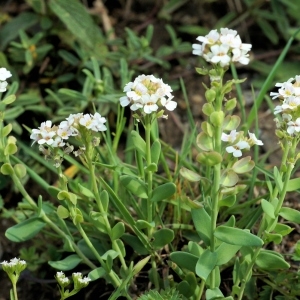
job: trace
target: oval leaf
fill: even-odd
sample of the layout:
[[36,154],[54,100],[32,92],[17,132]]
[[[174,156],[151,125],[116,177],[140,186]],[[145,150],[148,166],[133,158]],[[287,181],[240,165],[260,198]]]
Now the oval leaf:
[[195,267],[198,260],[198,257],[190,253],[186,252],[178,251],[176,251],[170,254],[170,259],[180,267],[183,268],[187,269],[190,271],[195,272]]
[[297,210],[290,208],[286,207],[282,207],[279,213],[280,217],[281,216],[285,219],[292,222],[299,224],[300,224],[300,212]]
[[274,208],[272,204],[266,200],[264,199],[262,199],[261,202],[262,210],[263,208],[264,213],[272,219],[275,219]]
[[33,217],[22,222],[7,229],[5,233],[5,236],[10,240],[14,242],[21,242],[26,241],[30,239],[40,232],[42,228],[46,225],[40,218]]
[[144,182],[137,178],[132,176],[126,175],[124,175],[120,177],[120,179],[121,183],[125,186],[128,191],[137,196],[141,198],[148,198],[147,189],[147,188]]
[[156,202],[166,199],[172,196],[176,191],[176,186],[174,183],[170,182],[169,182],[156,187],[153,191],[151,201]]
[[228,244],[235,245],[255,247],[255,246],[260,247],[263,245],[263,241],[258,237],[252,234],[248,231],[237,228],[230,227],[224,226],[219,226],[215,231],[214,236],[215,234],[215,237],[224,242]]
[[198,147],[203,150],[206,151],[212,151],[214,148],[213,143],[213,139],[206,134],[207,133],[201,132],[197,137],[196,142]]
[[198,260],[196,266],[195,271],[198,276],[202,279],[206,281],[211,272],[215,267],[217,262],[217,253],[213,252],[212,252],[207,249],[207,250],[204,251]]
[[48,261],[49,265],[56,269],[63,271],[66,271],[71,270],[77,266],[82,260],[77,254],[73,254],[67,257],[62,260],[58,261]]
[[254,161],[252,161],[250,156],[249,156],[241,159],[234,163],[234,165],[232,167],[233,171],[237,173],[237,174],[241,174],[246,173],[250,171],[254,168],[255,164]]
[[100,268],[97,268],[88,273],[88,278],[89,278],[93,281],[103,277],[105,274],[106,273],[104,268],[102,267],[98,267]]
[[199,174],[184,167],[183,166],[180,170],[180,175],[189,181],[193,182],[197,182],[200,181],[201,177]]
[[223,159],[220,153],[214,151],[210,151],[208,152],[203,152],[198,154],[196,160],[200,163],[209,166],[213,166],[222,162]]
[[166,228],[164,228],[157,231],[153,234],[153,238],[154,240],[152,243],[153,247],[158,250],[159,249],[172,242],[174,238],[174,234],[173,230]]
[[284,259],[281,255],[273,251],[267,250],[261,250],[255,262],[257,266],[263,269],[267,270],[286,269],[290,268],[290,266]]

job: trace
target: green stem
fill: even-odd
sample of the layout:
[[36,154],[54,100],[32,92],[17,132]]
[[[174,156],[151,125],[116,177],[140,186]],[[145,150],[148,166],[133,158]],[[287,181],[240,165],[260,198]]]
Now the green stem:
[[13,290],[14,300],[18,300],[17,289],[16,285],[17,287],[17,282],[15,281],[16,282],[12,282],[13,288]]
[[[216,228],[217,224],[217,219],[219,211],[218,209],[219,195],[220,182],[221,174],[221,163],[219,163],[214,166],[213,171],[214,169],[213,176],[213,184],[211,192],[212,209],[211,214],[211,228],[210,247],[210,251],[213,252],[215,251],[215,241],[214,232]],[[214,151],[221,154],[221,144],[222,124],[215,127],[214,140]],[[222,82],[221,80],[217,93],[216,97],[215,110],[220,112],[222,109],[222,105],[223,97],[220,91],[222,87]],[[211,289],[215,288],[216,283],[215,280],[215,271],[213,270],[210,276],[210,287]]]
[[[285,144],[284,151],[283,160],[281,164],[281,170],[288,164],[286,172],[282,172],[280,173],[283,178],[284,175],[284,181],[283,185],[282,190],[279,197],[277,206],[274,212],[275,218],[273,222],[269,222],[269,224],[264,228],[266,224],[265,219],[265,214],[260,224],[259,232],[258,236],[262,236],[264,232],[269,232],[271,228],[274,228],[274,222],[278,223],[277,222],[277,218],[286,196],[288,183],[290,179],[294,166],[291,162],[287,162],[289,158],[294,159],[295,155],[295,150],[298,143],[298,139],[294,139],[292,144],[289,148],[287,141]],[[262,248],[257,248],[254,253],[250,263],[247,269],[245,277],[242,282],[239,292],[238,296],[238,300],[242,299],[247,282],[248,282],[248,278],[258,256]],[[276,194],[271,196],[277,196],[278,190],[276,188]]]
[[[103,217],[107,233],[111,239],[112,245],[114,249],[118,252],[121,263],[125,271],[128,270],[125,260],[119,247],[119,246],[116,241],[111,238],[111,226],[109,221],[107,217],[107,213],[104,208],[102,204],[99,191],[95,173],[95,167],[93,164],[91,157],[88,155],[87,159],[88,161],[88,167],[90,171],[90,175],[92,183],[92,187],[94,192],[95,199],[99,210]],[[87,147],[87,153],[89,153],[89,149]]]
[[[147,209],[147,220],[150,224],[153,220],[153,204],[151,200],[152,195],[153,183],[153,172],[149,170],[147,170],[147,184],[148,188]],[[145,118],[145,126],[146,148],[146,157],[147,167],[151,166],[152,161],[151,156],[151,115],[147,115]],[[156,289],[159,289],[159,277],[157,272],[155,252],[151,252],[151,259],[152,271],[154,283]],[[152,235],[152,228],[148,228],[148,238],[150,239]]]
[[83,229],[80,223],[79,222],[76,226],[80,233],[83,238],[88,246],[91,250],[100,263],[102,267],[103,267],[110,278],[114,287],[118,287],[121,283],[120,279],[118,277],[113,271],[108,269],[106,264],[104,260],[101,257],[98,252],[94,247],[90,240]]

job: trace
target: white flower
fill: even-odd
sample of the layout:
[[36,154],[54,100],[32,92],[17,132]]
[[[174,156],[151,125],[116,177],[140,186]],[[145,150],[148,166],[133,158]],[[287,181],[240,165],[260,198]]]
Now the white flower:
[[86,285],[92,280],[90,278],[86,277],[82,278],[78,278],[78,281],[82,284]]
[[257,139],[254,133],[250,133],[248,130],[249,137],[249,141],[250,139],[251,144],[256,145],[263,145],[263,142],[262,141]]
[[248,51],[246,50],[237,49],[233,49],[232,51],[233,55],[232,60],[234,62],[238,62],[244,65],[247,65],[249,62],[250,61]]
[[222,133],[221,138],[222,141],[233,143],[236,139],[239,133],[235,130],[232,130],[229,135],[224,133]]
[[287,132],[291,135],[292,135],[296,132],[300,132],[300,118],[297,118],[295,122],[294,121],[290,121],[286,124],[288,125]]
[[167,99],[164,97],[161,98],[161,102],[162,106],[164,106],[167,110],[172,111],[177,107],[177,102],[173,101],[172,100],[174,96],[172,96]]
[[130,104],[130,100],[129,100],[128,96],[124,96],[120,98],[120,103],[122,107],[124,107]]
[[205,44],[200,45],[198,44],[192,44],[192,48],[193,48],[192,54],[200,56],[202,56],[204,52],[205,46]]
[[214,45],[210,48],[213,55],[212,59],[211,57],[211,62],[215,64],[220,63],[221,66],[223,67],[229,65],[230,61],[230,56],[228,55],[229,47],[230,46],[226,45],[220,44],[222,45]]
[[134,81],[127,84],[124,88],[124,92],[126,92],[126,96],[120,97],[120,105],[123,107],[130,105],[130,109],[134,111],[141,110],[145,114],[150,114],[159,110],[159,109],[164,107],[169,110],[174,110],[178,104],[174,101],[172,101],[173,97],[171,93],[173,89],[168,85],[163,83],[162,79],[157,78],[152,75],[139,75]]
[[6,88],[8,84],[6,81],[2,81],[4,82],[0,82],[0,92],[5,92],[6,90]]
[[97,132],[102,131],[108,130],[107,129],[107,128],[104,124],[106,121],[107,120],[103,117],[97,112],[92,117],[93,121],[92,122],[92,128],[91,128],[92,130]]
[[291,97],[286,98],[284,102],[282,104],[282,108],[284,111],[288,109],[290,110],[294,110],[297,109],[297,108],[300,104],[300,97],[293,96],[289,96]]
[[61,277],[65,277],[65,274],[61,271],[60,271],[56,273],[56,276],[60,278]]
[[230,146],[226,147],[226,151],[229,153],[232,153],[234,157],[241,157],[242,155],[242,149],[249,149],[250,147],[250,145],[245,141],[239,141],[239,142],[232,146]]
[[5,68],[0,68],[0,81],[4,81],[8,78],[12,76],[12,74]]
[[217,30],[212,30],[209,34],[205,36],[200,36],[196,38],[201,44],[193,44],[193,54],[201,56],[207,61],[216,64],[218,64],[223,67],[228,66],[232,62],[238,62],[245,65],[249,63],[249,56],[248,52],[251,50],[252,46],[251,44],[242,43],[240,36],[237,33],[237,31],[226,28],[221,28],[219,34]]
[[154,94],[151,95],[147,94],[145,96],[144,94],[142,98],[144,105],[144,112],[147,114],[149,114],[153,112],[158,110],[158,105],[156,103],[158,99],[158,97]]

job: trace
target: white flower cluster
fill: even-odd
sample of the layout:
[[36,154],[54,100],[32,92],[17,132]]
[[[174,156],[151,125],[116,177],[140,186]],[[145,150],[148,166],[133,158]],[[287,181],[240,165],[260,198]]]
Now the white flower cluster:
[[129,82],[124,88],[124,92],[126,92],[126,96],[120,97],[120,104],[124,107],[131,104],[130,109],[134,111],[142,109],[145,114],[150,114],[153,112],[158,111],[159,108],[164,108],[172,112],[177,106],[177,102],[171,100],[175,97],[171,95],[172,89],[168,84],[163,83],[162,79],[158,79],[152,75],[139,75],[133,82]]
[[98,113],[93,114],[95,115],[79,113],[77,114],[71,114],[66,120],[61,122],[58,126],[52,125],[52,121],[47,121],[42,123],[38,129],[32,129],[32,133],[29,137],[40,145],[44,144],[53,147],[53,148],[65,146],[66,142],[70,136],[80,136],[80,128],[85,128],[97,132],[104,131],[107,129],[104,124],[107,120]]
[[55,277],[59,284],[60,285],[64,287],[68,286],[70,283],[70,281],[68,277],[66,277],[64,273],[60,271],[61,272],[57,272]]
[[0,92],[5,92],[6,90],[6,88],[8,84],[5,80],[13,75],[5,68],[0,68]]
[[88,284],[91,280],[89,277],[82,277],[82,273],[78,272],[77,273],[73,273],[72,276],[72,277],[74,281],[74,282],[75,287],[76,289],[78,284],[80,288],[87,286]]
[[197,37],[197,40],[203,44],[193,44],[193,54],[201,56],[208,62],[214,64],[218,64],[222,67],[228,66],[232,62],[238,62],[245,65],[249,64],[249,56],[248,52],[251,50],[252,46],[251,44],[242,43],[240,36],[237,33],[237,31],[226,28],[221,28],[220,33],[216,30],[210,31],[208,35],[204,36]]
[[22,260],[18,258],[12,258],[14,259],[10,259],[10,261],[4,261],[0,263],[2,265],[2,269],[9,274],[14,274],[18,276],[22,271],[26,268],[27,264],[25,260]]
[[277,105],[274,110],[274,114],[282,113],[282,123],[277,119],[277,125],[279,128],[282,127],[286,130],[289,135],[293,135],[300,132],[300,77],[299,75],[294,78],[290,78],[287,82],[281,83],[276,83],[275,87],[279,87],[278,92],[271,92],[270,95],[273,100],[277,98],[281,101],[280,105]]
[[0,263],[1,264],[4,266],[12,267],[15,266],[19,265],[21,266],[26,265],[26,261],[25,260],[21,260],[18,258],[12,258],[14,259],[10,259],[10,262],[4,261]]
[[234,157],[241,157],[242,155],[242,150],[249,150],[251,146],[256,145],[263,145],[262,141],[257,139],[254,133],[252,133],[248,131],[249,137],[250,138],[245,138],[243,132],[237,132],[236,130],[232,130],[229,134],[222,133],[221,137],[221,141],[228,142],[233,145],[231,145],[226,147],[226,151],[230,154],[231,152]]

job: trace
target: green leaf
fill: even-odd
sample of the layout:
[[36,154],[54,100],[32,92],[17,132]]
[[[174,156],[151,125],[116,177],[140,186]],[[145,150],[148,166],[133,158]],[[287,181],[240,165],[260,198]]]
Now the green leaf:
[[236,195],[229,195],[229,196],[222,198],[223,199],[218,202],[218,207],[230,207],[234,205],[236,201]]
[[141,137],[137,131],[132,130],[131,133],[131,138],[135,149],[144,157],[146,157],[146,143],[142,137]]
[[288,181],[287,186],[287,192],[295,191],[299,189],[300,189],[300,178],[294,178],[296,179],[292,179]]
[[[93,260],[97,260],[97,259],[94,253],[88,245],[84,239],[82,239],[78,241],[77,245],[78,247],[85,256],[89,259]],[[90,241],[95,249],[96,249],[97,253],[102,256],[104,254],[106,250],[104,247],[105,247],[101,241],[95,238],[90,238]]]
[[213,143],[213,139],[205,133],[203,132],[201,132],[197,137],[196,141],[197,145],[201,150],[206,151],[213,151],[214,149]]
[[88,278],[89,278],[92,280],[90,281],[94,281],[100,278],[104,277],[105,273],[106,273],[104,268],[103,267],[99,267],[95,269],[88,273]]
[[89,198],[90,198],[94,199],[95,197],[93,192],[89,189],[85,187],[79,183],[77,183],[78,189],[79,187],[79,192],[85,196]]
[[15,173],[19,179],[21,179],[25,177],[27,173],[26,167],[22,164],[16,164],[15,163],[14,168]]
[[161,150],[161,142],[160,144],[159,140],[155,140],[152,145],[151,148],[151,161],[157,165],[159,161]]
[[10,165],[12,164],[6,163],[2,165],[0,170],[2,171],[0,172],[4,175],[10,175],[10,176],[14,174],[14,170],[12,166]]
[[57,209],[57,214],[60,218],[65,219],[69,217],[69,213],[68,209],[61,205],[59,205]]
[[234,163],[232,167],[233,171],[237,173],[238,174],[243,174],[249,172],[253,169],[255,165],[254,161],[252,161],[250,156],[248,156],[241,159]]
[[0,49],[3,50],[7,46],[9,42],[17,38],[21,29],[25,30],[29,28],[39,22],[39,20],[40,16],[37,14],[32,12],[24,11],[23,12],[19,14],[15,17],[11,19],[1,28],[0,35]]
[[221,244],[217,249],[215,252],[217,253],[217,260],[216,265],[219,266],[223,265],[227,263],[234,257],[237,252],[241,247],[240,245],[232,245],[225,243],[221,243]]
[[259,254],[255,262],[257,266],[265,270],[269,270],[286,269],[290,268],[290,266],[279,253],[269,250],[264,250],[262,249]]
[[262,199],[261,202],[262,208],[265,214],[271,218],[271,219],[275,219],[275,210],[272,204],[266,200],[264,199]]
[[101,32],[99,28],[94,22],[91,16],[87,11],[84,5],[77,0],[68,1],[62,0],[49,0],[48,3],[49,7],[66,26],[73,35],[83,44],[89,48],[89,50],[93,52],[93,54],[101,53],[101,56],[105,55],[107,51]]
[[278,189],[280,193],[281,193],[281,192],[283,188],[283,184],[282,179],[277,167],[274,167],[274,178],[276,185],[276,186]]
[[220,180],[221,185],[225,187],[231,187],[235,186],[239,179],[238,175],[232,170],[230,169],[226,170],[223,171],[225,172],[222,172]]
[[222,162],[223,158],[221,154],[215,151],[209,151],[207,152],[202,152],[197,155],[197,158],[196,158],[199,163],[202,164],[209,166],[213,166]]
[[10,143],[6,145],[4,150],[4,154],[7,155],[12,155],[16,153],[18,149],[17,147],[14,143]]
[[187,252],[179,251],[175,251],[170,254],[170,259],[180,267],[183,268],[190,270],[190,271],[195,272],[195,267],[198,260],[198,256],[196,256]]
[[137,196],[141,198],[148,198],[148,193],[146,184],[142,181],[136,177],[130,176],[128,175],[124,175],[120,177],[120,181],[128,191]]
[[33,217],[31,218],[26,220],[15,225],[11,227],[6,230],[5,235],[10,241],[17,242],[21,242],[26,241],[32,238],[38,234],[43,228],[46,224],[39,218]]
[[199,182],[202,177],[197,173],[184,167],[181,167],[180,171],[180,175],[189,181],[194,182]]
[[6,125],[4,128],[3,126],[2,132],[2,136],[5,137],[9,135],[12,130],[12,124],[10,124]]
[[225,131],[231,131],[237,129],[237,128],[239,125],[241,120],[239,119],[241,118],[235,115],[231,116],[229,115],[225,117],[222,128]]
[[152,245],[154,249],[158,250],[165,246],[166,245],[172,242],[174,238],[174,231],[170,229],[166,228],[164,228],[157,231],[153,234],[153,239]]
[[154,173],[157,172],[158,168],[157,169],[157,164],[153,163],[150,163],[149,165],[144,168],[144,169],[146,172],[150,172]]
[[176,186],[174,183],[170,182],[169,182],[156,187],[153,191],[151,201],[156,202],[166,199],[167,199],[176,193]]
[[7,105],[12,103],[16,100],[16,96],[15,95],[11,95],[5,98],[3,98],[5,99],[1,102]]
[[282,241],[282,235],[280,234],[271,233],[265,232],[264,235],[264,239],[265,243],[275,242],[273,243],[277,244],[280,244]]
[[134,276],[138,274],[148,262],[151,257],[150,255],[137,262],[133,268],[133,274]]
[[122,237],[122,240],[126,243],[131,246],[132,249],[136,252],[141,255],[145,255],[149,254],[148,251],[140,240],[136,236],[128,234],[124,234]]
[[207,250],[204,251],[198,260],[196,266],[195,271],[198,276],[202,279],[206,281],[212,270],[215,268],[217,261],[218,258],[216,253],[214,252],[212,252],[207,249]]
[[194,225],[198,234],[203,241],[208,247],[210,245],[211,231],[211,219],[210,217],[204,208],[201,208],[197,209],[192,209],[191,212]]
[[283,218],[287,220],[295,223],[300,224],[300,212],[297,210],[287,207],[282,207],[279,213],[279,215],[283,217]]
[[245,246],[256,247],[254,246],[260,247],[263,245],[263,241],[258,237],[250,233],[249,231],[225,226],[218,226],[214,233],[215,237],[224,242],[228,244],[235,245]]
[[77,266],[82,260],[77,254],[73,254],[67,257],[62,260],[58,261],[49,261],[48,264],[52,267],[58,270],[62,271],[66,271],[71,270]]
[[7,109],[5,110],[4,119],[7,120],[13,120],[17,118],[19,116],[25,111],[23,107],[21,106],[16,106],[9,109]]
[[112,241],[120,238],[125,232],[125,228],[124,223],[120,222],[118,222],[112,229],[111,233],[111,237]]

